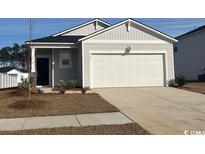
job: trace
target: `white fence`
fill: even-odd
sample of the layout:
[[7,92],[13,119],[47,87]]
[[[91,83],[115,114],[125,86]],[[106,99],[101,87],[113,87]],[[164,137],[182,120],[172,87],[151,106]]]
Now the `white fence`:
[[17,87],[18,86],[17,79],[17,75],[9,75],[1,73],[0,74],[0,89],[7,88]]

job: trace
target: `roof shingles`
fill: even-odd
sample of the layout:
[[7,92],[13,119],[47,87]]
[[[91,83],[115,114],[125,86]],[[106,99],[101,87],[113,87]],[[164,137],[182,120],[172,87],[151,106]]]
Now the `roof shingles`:
[[176,37],[176,39],[183,38],[181,37],[187,36],[194,33],[199,32],[203,30],[205,30],[205,25],[201,26],[197,28],[186,33]]
[[44,42],[55,43],[53,42],[60,43],[77,43],[78,40],[86,36],[58,36],[52,37],[54,36],[47,36],[49,37],[45,37],[37,39],[31,40],[31,42]]

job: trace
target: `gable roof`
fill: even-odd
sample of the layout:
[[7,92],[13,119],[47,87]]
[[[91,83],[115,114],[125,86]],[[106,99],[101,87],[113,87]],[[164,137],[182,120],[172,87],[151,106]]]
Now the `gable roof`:
[[66,30],[59,32],[53,35],[54,36],[58,36],[69,32],[80,28],[84,26],[88,25],[95,22],[99,22],[102,23],[102,24],[107,26],[108,27],[112,26],[108,23],[104,21],[97,18],[95,19],[94,19],[90,21],[83,23],[77,26],[75,26]]
[[176,37],[176,39],[179,39],[184,37],[189,36],[192,34],[194,34],[198,32],[200,32],[204,30],[205,30],[205,25],[204,25],[202,26],[201,26],[196,29],[190,31],[186,33]]
[[22,69],[20,69],[13,67],[3,67],[1,68],[0,69],[0,73],[6,73],[14,69],[15,69],[21,72],[26,73],[27,73],[27,71]]
[[[47,36],[49,37],[45,37],[37,39],[31,40],[31,43],[43,43],[41,42],[48,43],[77,43],[79,39],[83,38],[84,37],[86,36],[54,36],[56,37],[52,36]],[[29,41],[28,41],[25,43],[29,43]]]
[[93,37],[99,34],[101,34],[105,32],[115,28],[119,26],[128,22],[131,22],[139,26],[152,32],[171,41],[173,42],[177,42],[178,41],[174,38],[168,35],[157,30],[146,25],[134,20],[135,19],[127,19],[125,20],[120,22],[109,27],[96,32],[89,35],[80,39],[79,40],[79,41],[83,41]]

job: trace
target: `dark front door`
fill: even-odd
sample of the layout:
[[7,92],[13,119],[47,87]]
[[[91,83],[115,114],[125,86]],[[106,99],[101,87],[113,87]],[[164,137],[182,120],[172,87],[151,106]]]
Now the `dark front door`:
[[49,85],[49,58],[37,58],[37,85]]

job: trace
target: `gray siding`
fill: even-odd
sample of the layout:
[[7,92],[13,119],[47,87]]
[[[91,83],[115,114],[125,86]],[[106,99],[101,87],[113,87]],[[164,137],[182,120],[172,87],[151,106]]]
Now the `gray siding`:
[[102,29],[106,28],[107,26],[104,25],[100,23],[98,25],[98,29],[95,28],[95,23],[91,23],[87,25],[78,29],[74,30],[64,34],[63,36],[72,35],[85,35],[85,36],[95,32]]
[[82,87],[82,44],[79,44],[78,47],[78,81],[80,82],[78,82],[80,87]]
[[115,28],[115,29],[105,32],[94,37],[89,39],[90,40],[160,40],[161,42],[161,39],[151,34],[148,33],[150,32],[145,32],[143,28],[143,31],[142,28],[135,25],[132,24],[134,23],[131,23],[129,31],[127,30],[127,26],[128,25],[124,24],[120,26]]
[[[77,49],[54,49],[54,81],[56,87],[59,80],[64,80],[66,81],[72,79],[78,80],[78,86],[81,86],[82,80],[81,82],[82,78],[80,71],[81,73],[81,64],[82,66],[81,59],[81,51]],[[67,53],[67,52],[71,53],[72,61],[72,68],[60,68],[59,63],[59,59],[60,53]],[[51,85],[51,77],[52,79],[51,71],[51,67],[52,53],[52,49],[37,49],[36,57],[37,55],[37,57],[41,56],[45,56],[50,58],[49,70],[50,82],[50,87]]]
[[83,51],[84,49],[84,85],[85,87],[89,87],[90,85],[90,51],[94,51],[98,50],[102,51],[103,50],[109,50],[111,51],[120,50],[124,51],[127,46],[130,45],[131,45],[132,50],[141,51],[167,51],[167,64],[168,70],[167,69],[168,78],[167,76],[168,80],[169,80],[174,78],[173,73],[173,45],[169,43],[165,43],[159,44],[160,43],[148,44],[135,44],[137,43],[129,44],[124,43],[119,44],[109,43],[90,43],[86,42],[85,41]]
[[[63,80],[68,81],[66,80],[74,79],[79,81],[78,70],[79,63],[78,58],[78,50],[76,49],[54,49],[55,61],[54,71],[55,77],[54,76],[55,80],[55,85],[57,85],[57,83],[59,80]],[[59,57],[60,53],[69,53],[67,52],[71,53],[72,61],[72,68],[60,68],[59,63]]]
[[205,69],[205,31],[204,31],[194,35],[180,39],[179,38],[179,42],[177,44],[177,52],[174,53],[175,59],[175,72],[176,76],[180,75],[184,75],[188,80],[198,80],[198,75],[204,73],[201,71],[204,67]]

